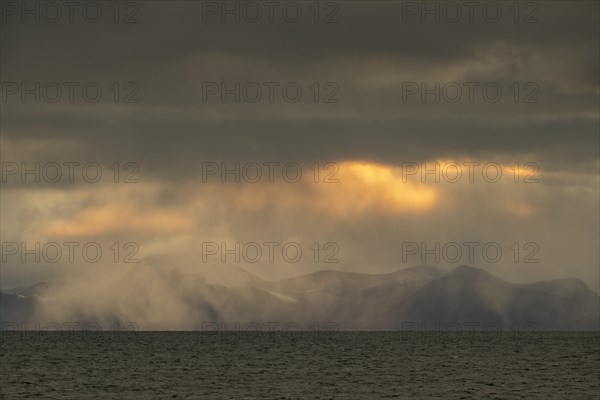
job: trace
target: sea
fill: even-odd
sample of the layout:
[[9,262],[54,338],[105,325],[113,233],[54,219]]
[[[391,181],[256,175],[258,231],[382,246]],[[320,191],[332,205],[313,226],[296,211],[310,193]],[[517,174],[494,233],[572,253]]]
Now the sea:
[[467,332],[222,332],[3,332],[1,336],[0,399],[145,399],[398,399],[600,399],[600,332],[549,332],[472,334]]

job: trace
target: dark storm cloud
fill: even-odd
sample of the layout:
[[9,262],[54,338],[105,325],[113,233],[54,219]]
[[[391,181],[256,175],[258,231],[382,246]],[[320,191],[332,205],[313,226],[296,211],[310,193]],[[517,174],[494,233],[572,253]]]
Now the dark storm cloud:
[[[40,123],[36,129],[31,127],[32,120],[27,121],[25,117],[5,123],[5,129],[20,138],[16,143],[27,143],[42,138],[55,138],[59,144],[54,146],[41,146],[36,150],[25,151],[27,161],[94,161],[109,165],[115,161],[132,161],[138,163],[145,180],[163,179],[171,181],[199,177],[201,163],[213,161],[291,161],[309,163],[316,161],[360,160],[399,165],[408,162],[418,162],[440,158],[496,160],[509,164],[516,162],[537,162],[545,172],[562,171],[593,173],[597,169],[598,147],[598,122],[590,119],[526,120],[499,120],[490,125],[490,119],[456,118],[422,120],[413,118],[400,121],[282,121],[248,120],[224,122],[210,122],[188,115],[172,118],[146,113],[132,117],[106,118],[102,112],[90,115],[56,120],[50,128],[49,123]],[[60,142],[80,141],[75,157]],[[19,161],[18,157],[5,152],[4,161]]]
[[[295,160],[360,158],[392,163],[408,158],[412,161],[442,157],[472,157],[533,155],[554,168],[590,168],[597,160],[598,35],[597,3],[580,1],[571,3],[543,2],[537,15],[538,24],[514,24],[508,6],[502,2],[505,15],[498,23],[488,23],[476,12],[475,23],[419,23],[416,17],[402,23],[402,2],[339,2],[338,24],[315,24],[307,17],[295,25],[276,18],[276,23],[219,23],[213,17],[202,23],[202,2],[140,2],[139,23],[117,25],[104,21],[98,24],[22,24],[9,19],[2,27],[2,82],[98,81],[105,89],[114,81],[138,83],[140,104],[31,104],[12,99],[3,104],[2,136],[17,142],[27,139],[58,139],[78,143],[81,157],[106,159],[124,157],[149,165],[161,165],[155,176],[182,175],[194,159],[282,158]],[[539,83],[539,104],[488,103],[480,98],[471,104],[402,102],[402,82],[498,81],[505,90],[504,101],[511,96],[505,91],[516,81]],[[299,82],[306,92],[302,103],[288,104],[280,100],[270,104],[224,104],[201,101],[203,81],[274,82]],[[307,104],[308,88],[315,81],[336,83],[339,87],[338,104]],[[61,157],[57,146],[28,156],[43,159]]]
[[[35,23],[20,24],[10,17],[4,27],[7,39],[3,51],[35,56],[58,56],[59,60],[75,68],[80,66],[101,67],[119,63],[122,68],[152,60],[153,67],[171,62],[173,58],[183,58],[196,52],[227,52],[281,62],[288,61],[309,63],[325,56],[393,53],[431,61],[441,61],[472,56],[475,49],[498,41],[529,46],[582,45],[593,45],[596,39],[598,5],[589,1],[573,1],[568,4],[556,1],[538,2],[540,9],[536,16],[539,22],[514,24],[509,9],[510,5],[502,4],[504,15],[497,23],[486,22],[480,15],[471,23],[420,23],[416,18],[409,18],[407,23],[402,22],[402,2],[339,2],[338,23],[316,24],[309,18],[304,18],[298,23],[288,23],[279,18],[273,23],[236,23],[232,21],[222,24],[216,18],[208,17],[208,23],[202,23],[202,2],[163,2],[140,3],[139,23],[115,25],[105,20],[99,24]],[[40,34],[49,35],[40,40],[34,40]]]

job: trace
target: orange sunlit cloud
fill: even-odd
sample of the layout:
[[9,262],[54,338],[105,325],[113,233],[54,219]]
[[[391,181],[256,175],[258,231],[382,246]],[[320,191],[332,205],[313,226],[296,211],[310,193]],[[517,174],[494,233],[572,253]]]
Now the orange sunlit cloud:
[[321,183],[285,184],[269,186],[255,185],[248,185],[243,188],[232,188],[235,192],[235,203],[238,209],[256,211],[273,206],[286,209],[306,209],[329,213],[335,216],[342,216],[367,212],[389,213],[393,214],[426,212],[435,205],[439,193],[431,186],[402,181],[401,175],[398,169],[378,164],[363,162],[342,162],[336,175],[337,183]]
[[435,204],[438,196],[437,191],[431,186],[402,181],[401,174],[398,169],[382,165],[362,162],[345,162],[340,164],[340,179],[339,188],[322,186],[327,190],[328,198],[332,207],[340,213],[357,212],[362,212],[370,210],[393,213],[413,213],[429,211]]
[[[45,230],[46,235],[66,237],[88,237],[116,233],[131,232],[155,234],[189,232],[206,225],[207,218],[214,220],[228,221],[227,215],[231,211],[249,212],[253,213],[276,209],[284,213],[299,211],[327,215],[338,219],[358,214],[373,213],[382,215],[421,214],[427,213],[442,205],[447,206],[452,199],[444,188],[444,179],[437,183],[433,180],[424,182],[420,173],[408,174],[400,167],[361,161],[343,161],[337,163],[337,171],[334,177],[336,183],[313,182],[311,175],[301,182],[252,183],[208,184],[198,187],[180,187],[179,189],[188,194],[187,200],[175,209],[157,206],[153,208],[139,207],[136,198],[130,198],[131,193],[124,191],[117,201],[85,209],[76,213],[71,217],[51,222]],[[534,213],[532,206],[524,203],[502,206],[508,214],[522,218],[531,217]],[[524,179],[523,168],[516,171],[508,165],[499,165],[503,171],[502,175],[504,182],[513,183],[517,172],[520,180]],[[433,160],[427,166],[456,164],[462,165],[461,161],[447,160]],[[154,197],[159,192],[157,188],[147,187],[144,192],[146,196]],[[469,183],[468,174],[464,173],[461,182]],[[447,194],[444,203],[439,203],[443,192]]]
[[172,212],[159,210],[149,211],[141,211],[132,205],[118,205],[116,206],[105,206],[86,209],[76,215],[73,219],[61,221],[52,224],[46,229],[46,234],[64,237],[88,237],[118,232],[157,232],[168,233],[188,230],[193,226],[185,216]]
[[524,203],[519,203],[517,204],[508,204],[506,207],[507,213],[520,218],[528,218],[534,215],[534,211],[533,207],[528,204]]

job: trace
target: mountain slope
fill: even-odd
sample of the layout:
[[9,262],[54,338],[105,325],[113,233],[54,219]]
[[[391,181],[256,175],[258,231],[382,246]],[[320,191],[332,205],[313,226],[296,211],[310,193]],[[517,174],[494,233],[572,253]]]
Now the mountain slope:
[[454,324],[466,327],[468,323],[476,322],[482,327],[488,323],[491,330],[495,324],[505,330],[532,324],[542,330],[591,330],[598,329],[598,295],[593,292],[581,281],[574,285],[572,280],[541,282],[529,285],[516,285],[506,282],[483,270],[465,266],[461,266],[425,286],[401,304],[392,304],[390,312],[395,311],[399,317],[393,327],[401,330],[400,323],[408,321],[422,323],[432,329],[436,323],[441,325]]
[[482,328],[509,330],[537,327],[541,330],[599,330],[600,297],[578,279],[565,279],[524,284],[509,283],[483,270],[462,265],[445,274],[435,267],[423,266],[401,269],[392,273],[374,275],[336,271],[323,271],[278,281],[265,281],[236,266],[214,270],[204,270],[197,276],[146,270],[146,281],[139,274],[128,276],[126,291],[117,291],[110,285],[104,287],[93,281],[79,282],[77,287],[39,284],[15,293],[1,293],[0,320],[7,323],[49,319],[75,321],[135,321],[140,329],[186,329],[201,330],[216,323],[225,323],[230,330],[236,324],[277,322],[281,325],[293,322],[305,327],[333,323],[345,330],[374,330],[433,329]]

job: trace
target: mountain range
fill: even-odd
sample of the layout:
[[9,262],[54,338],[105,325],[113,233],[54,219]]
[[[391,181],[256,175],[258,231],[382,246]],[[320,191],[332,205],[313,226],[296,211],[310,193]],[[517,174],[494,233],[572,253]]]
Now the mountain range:
[[[563,279],[524,284],[510,283],[484,270],[464,265],[447,272],[431,266],[422,265],[398,270],[387,274],[367,274],[327,270],[278,281],[266,281],[237,266],[204,271],[201,282],[185,289],[175,284],[169,293],[149,294],[138,302],[168,302],[168,295],[176,298],[180,308],[184,307],[186,322],[182,327],[176,321],[169,325],[162,325],[150,322],[138,324],[140,329],[164,329],[203,330],[211,323],[224,323],[231,328],[233,324],[266,323],[279,322],[280,326],[292,322],[302,327],[335,323],[339,330],[412,330],[467,329],[474,326],[476,330],[513,330],[521,328],[558,331],[600,330],[600,297],[579,279]],[[0,293],[0,320],[3,329],[13,329],[16,324],[47,319],[43,311],[62,302],[52,302],[58,290],[53,284],[40,283],[32,287],[9,290]],[[68,315],[69,320],[86,321],[120,319],[136,320],[136,316],[118,309],[102,309],[89,307],[84,302]]]

